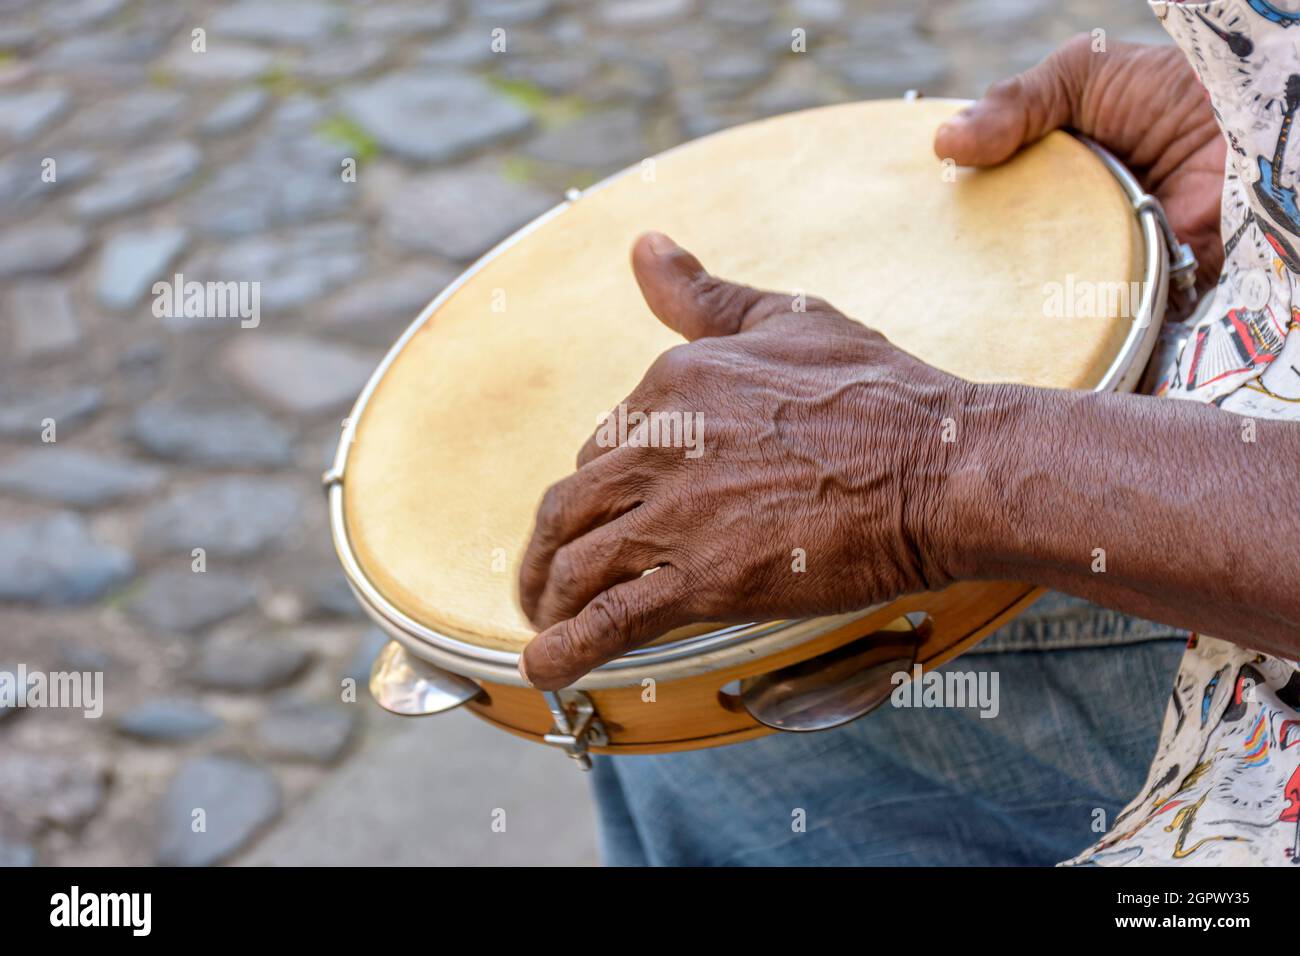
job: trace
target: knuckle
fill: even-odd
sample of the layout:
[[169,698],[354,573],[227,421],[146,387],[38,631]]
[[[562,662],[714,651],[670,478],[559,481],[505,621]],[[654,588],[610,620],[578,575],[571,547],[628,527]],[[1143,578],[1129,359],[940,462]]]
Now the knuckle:
[[552,588],[562,600],[571,597],[578,588],[582,563],[580,558],[575,555],[573,546],[565,546],[557,551],[552,561],[549,579]]
[[724,326],[739,329],[749,319],[763,317],[789,307],[788,300],[780,296],[760,293],[749,287],[721,280],[706,274],[696,279],[695,292],[697,300],[703,308],[714,316],[725,318]]
[[660,381],[671,382],[687,374],[694,363],[692,350],[689,344],[681,344],[672,347],[660,354],[651,366],[651,372],[654,378]]
[[1012,102],[1020,102],[1024,100],[1026,92],[1026,85],[1023,74],[1019,74],[1001,79],[992,84],[987,90],[986,97],[992,100],[1002,100]]
[[537,533],[544,538],[548,538],[554,533],[564,517],[565,509],[565,494],[562,484],[558,483],[549,487],[544,494],[537,513]]
[[806,309],[809,313],[824,314],[835,316],[839,316],[843,314],[826,300],[820,297],[814,296],[806,296],[805,301]]
[[598,595],[588,606],[589,629],[592,633],[590,640],[610,648],[623,649],[628,646],[631,633],[630,609],[625,599],[615,591],[611,590]]

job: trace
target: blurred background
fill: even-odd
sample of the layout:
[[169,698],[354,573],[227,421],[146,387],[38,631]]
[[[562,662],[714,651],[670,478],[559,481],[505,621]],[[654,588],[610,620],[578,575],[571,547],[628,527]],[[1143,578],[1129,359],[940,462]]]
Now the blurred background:
[[[597,850],[584,779],[558,751],[522,743],[461,713],[411,722],[381,712],[364,689],[370,662],[383,641],[354,604],[332,553],[319,483],[353,399],[388,345],[431,297],[473,259],[563,195],[674,144],[756,118],[833,102],[921,91],[967,97],[1034,62],[1076,31],[1105,29],[1108,40],[1166,41],[1142,0],[708,0],[427,0],[407,3],[322,0],[0,0],[0,670],[102,672],[104,714],[0,707],[0,864],[594,864]],[[260,281],[260,324],[157,316],[152,284],[178,273],[193,281]],[[193,808],[209,808],[203,837],[193,835]],[[806,30],[806,53],[790,52],[793,29]]]

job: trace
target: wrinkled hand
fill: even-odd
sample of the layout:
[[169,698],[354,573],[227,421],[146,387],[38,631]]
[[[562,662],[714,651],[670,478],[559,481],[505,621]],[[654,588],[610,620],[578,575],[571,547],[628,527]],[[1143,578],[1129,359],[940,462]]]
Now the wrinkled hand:
[[1220,232],[1220,205],[1227,145],[1212,112],[1209,99],[1182,52],[1178,48],[1111,42],[1104,53],[1092,51],[1092,38],[1086,34],[1071,40],[1030,70],[994,85],[982,99],[938,130],[934,152],[961,165],[986,166],[1002,162],[1020,148],[1059,128],[1070,127],[1094,139],[1117,156],[1161,202],[1178,237],[1191,245],[1199,261],[1197,291],[1204,292],[1217,281],[1224,257]]
[[942,418],[963,403],[970,385],[926,365],[818,299],[796,312],[796,298],[728,283],[706,273],[696,258],[659,234],[637,241],[632,264],[646,301],[659,319],[691,341],[663,353],[625,403],[629,412],[678,412],[702,415],[703,453],[691,458],[683,447],[637,447],[636,430],[625,445],[604,448],[594,435],[579,454],[577,472],[547,490],[519,576],[522,607],[541,632],[525,649],[522,670],[535,687],[562,688],[595,667],[687,622],[773,619],[843,612],[948,583],[935,521],[949,445],[941,441]]

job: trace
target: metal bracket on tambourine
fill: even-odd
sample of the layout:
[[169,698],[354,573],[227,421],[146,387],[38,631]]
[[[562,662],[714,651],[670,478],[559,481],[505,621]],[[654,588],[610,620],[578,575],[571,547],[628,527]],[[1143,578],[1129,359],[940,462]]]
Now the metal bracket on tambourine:
[[1189,244],[1180,241],[1175,233],[1159,200],[1154,195],[1144,194],[1134,202],[1134,208],[1139,217],[1145,214],[1151,215],[1160,231],[1169,256],[1169,280],[1172,286],[1187,298],[1189,306],[1196,301],[1195,285],[1198,262]]
[[560,748],[576,761],[581,770],[590,770],[592,765],[588,750],[589,745],[602,746],[608,744],[608,737],[590,697],[581,691],[562,690],[541,692],[555,721],[551,731],[543,737],[544,742]]

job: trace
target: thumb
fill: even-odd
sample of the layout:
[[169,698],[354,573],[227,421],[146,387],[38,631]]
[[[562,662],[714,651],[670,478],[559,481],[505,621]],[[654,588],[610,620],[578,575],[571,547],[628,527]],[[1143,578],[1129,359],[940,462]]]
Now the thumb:
[[648,306],[663,323],[689,340],[710,336],[730,335],[751,328],[766,319],[791,308],[792,300],[787,297],[718,279],[707,272],[696,257],[662,233],[653,232],[641,235],[632,248],[632,263],[634,274]]
[[1006,160],[1020,148],[1036,141],[1055,129],[1074,124],[1093,58],[1089,39],[1085,34],[1066,43],[1038,64],[1026,71],[992,86],[983,98],[943,123],[936,133],[934,148],[940,159],[951,159],[961,166],[990,166]]

